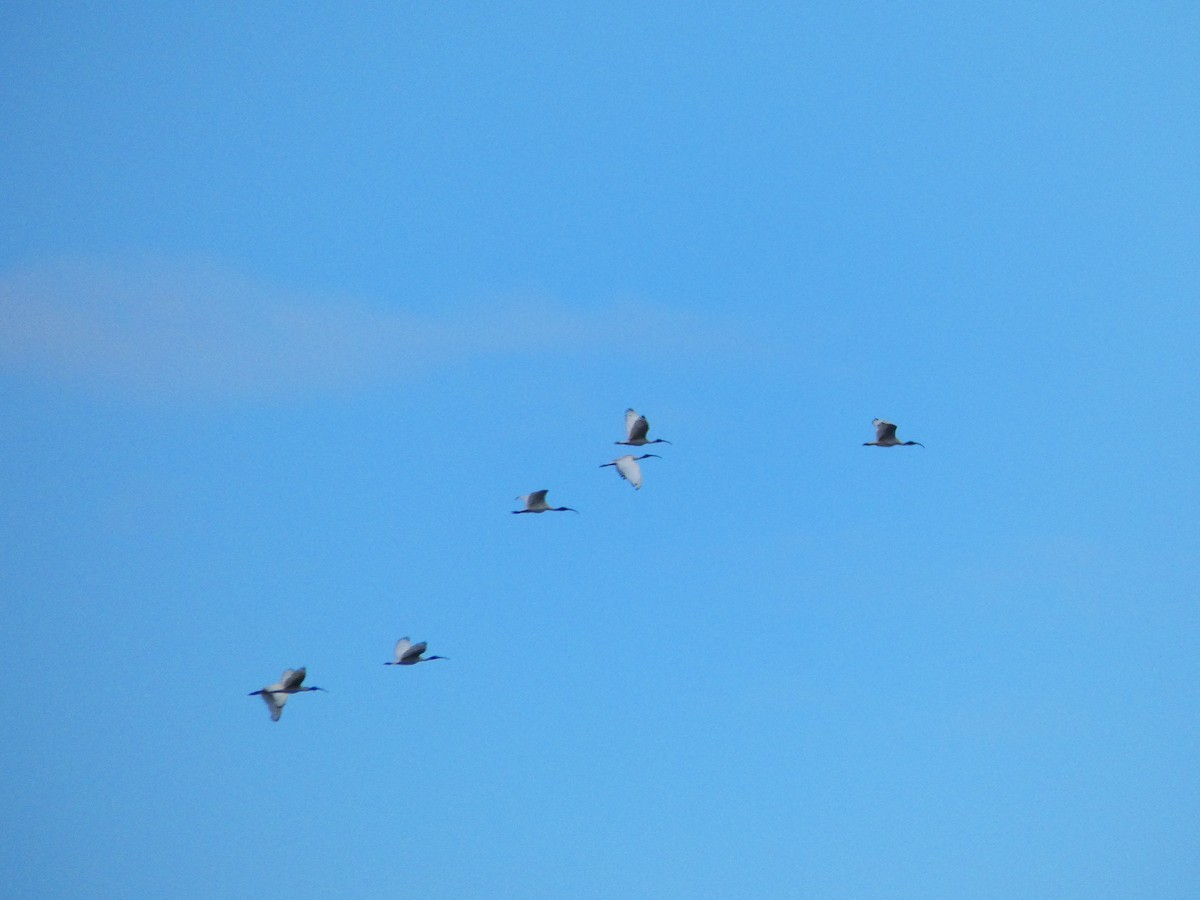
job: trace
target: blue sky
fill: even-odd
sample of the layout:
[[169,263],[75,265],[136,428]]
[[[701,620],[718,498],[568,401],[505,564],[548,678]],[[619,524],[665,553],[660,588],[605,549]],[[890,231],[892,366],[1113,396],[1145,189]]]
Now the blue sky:
[[[0,209],[0,658],[7,689],[0,738],[0,870],[21,897],[373,896],[402,889],[436,897],[1193,897],[1200,891],[1196,471],[1188,430],[1197,392],[1200,15],[1191,3],[770,5],[358,4],[353,11],[312,4],[62,7],[17,3],[0,10]],[[608,470],[628,405],[646,414],[665,445],[637,493]],[[299,664],[329,693],[294,697],[277,725],[251,692]],[[451,661],[405,669],[380,665],[405,633]],[[542,488],[581,515],[510,516],[514,496]],[[878,415],[927,448],[863,449]]]

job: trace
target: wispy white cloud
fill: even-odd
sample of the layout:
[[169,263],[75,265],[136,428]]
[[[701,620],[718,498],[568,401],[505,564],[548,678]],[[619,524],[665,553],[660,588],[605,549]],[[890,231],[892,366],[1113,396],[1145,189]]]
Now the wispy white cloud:
[[91,260],[58,260],[0,273],[0,367],[50,378],[149,395],[269,396],[317,390],[337,390],[423,376],[445,366],[481,357],[619,352],[632,354],[653,346],[655,354],[701,355],[738,344],[729,329],[689,314],[634,301],[616,302],[587,313],[544,298],[502,298],[472,307],[460,307],[440,315],[412,313],[382,300],[290,291],[212,267],[162,260],[117,263]]

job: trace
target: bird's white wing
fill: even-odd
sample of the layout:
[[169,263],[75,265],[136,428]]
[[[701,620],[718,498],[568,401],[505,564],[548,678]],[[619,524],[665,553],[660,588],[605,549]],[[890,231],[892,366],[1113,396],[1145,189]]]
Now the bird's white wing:
[[549,489],[544,489],[530,493],[526,498],[526,506],[533,507],[544,504],[546,501],[545,499]]
[[876,440],[880,442],[891,439],[895,439],[897,426],[893,424],[880,419],[874,419],[873,423],[876,429]]
[[404,657],[411,645],[410,639],[406,636],[398,640],[395,646],[394,653],[395,659],[398,663]]
[[626,420],[627,440],[633,441],[645,438],[648,432],[648,422],[645,417],[638,414],[632,409],[626,410]]
[[405,653],[402,660],[414,660],[424,653],[427,647],[427,642],[421,642],[411,646]]
[[280,679],[280,688],[285,691],[294,690],[300,687],[306,675],[306,668],[303,667],[297,670],[286,669]]
[[642,475],[640,467],[632,455],[627,455],[621,457],[615,461],[615,465],[620,476],[631,483],[635,489],[640,489],[642,482]]
[[[283,708],[287,701],[289,695],[285,693],[274,693],[265,688],[261,695],[270,712],[272,721],[278,721],[281,715]],[[281,685],[274,685],[270,687],[278,687]]]

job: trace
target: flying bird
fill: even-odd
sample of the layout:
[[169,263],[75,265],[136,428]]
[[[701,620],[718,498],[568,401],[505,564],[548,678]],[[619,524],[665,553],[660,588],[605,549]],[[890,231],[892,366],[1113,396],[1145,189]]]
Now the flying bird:
[[568,511],[579,512],[574,509],[566,507],[550,507],[546,501],[547,488],[514,498],[525,503],[525,509],[510,511],[514,514],[531,513],[542,513],[548,511]]
[[614,466],[617,472],[621,478],[630,482],[636,491],[642,486],[642,473],[638,461],[649,457],[662,458],[656,454],[645,454],[641,456],[624,455],[613,461],[602,465],[600,467]]
[[434,655],[423,657],[428,644],[424,641],[414,645],[407,636],[399,639],[394,650],[394,660],[384,664],[387,665],[414,665],[418,663],[440,659],[449,659],[442,656]]
[[627,440],[614,442],[619,445],[634,446],[643,446],[650,443],[672,443],[662,439],[648,440],[647,435],[649,426],[646,417],[639,414],[631,408],[626,410],[625,416],[626,422]]
[[872,421],[876,431],[876,440],[872,442],[865,442],[863,446],[893,447],[898,446],[924,446],[923,444],[913,441],[899,441],[896,436],[897,425],[877,418]]
[[289,695],[297,693],[313,691],[324,691],[325,689],[314,686],[301,686],[306,674],[306,667],[295,670],[289,669],[284,671],[279,682],[250,693],[250,696],[261,695],[270,711],[272,721],[278,721]]

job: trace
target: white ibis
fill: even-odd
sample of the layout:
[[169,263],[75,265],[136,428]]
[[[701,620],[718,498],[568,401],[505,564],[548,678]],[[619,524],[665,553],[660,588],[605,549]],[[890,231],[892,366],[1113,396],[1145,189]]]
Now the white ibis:
[[261,695],[270,711],[272,721],[278,721],[289,695],[297,693],[315,691],[324,691],[324,689],[316,686],[301,686],[306,674],[306,667],[295,670],[289,669],[284,671],[279,682],[250,693],[250,696]]
[[449,659],[443,656],[433,655],[423,657],[427,647],[427,643],[423,641],[414,645],[407,636],[399,639],[394,650],[394,660],[384,664],[387,665],[414,665],[418,663],[440,659]]
[[652,443],[672,443],[662,439],[649,440],[647,436],[648,430],[648,422],[645,416],[640,415],[631,408],[626,410],[625,416],[626,422],[627,440],[614,442],[619,445],[634,446],[642,446]]
[[863,446],[893,447],[898,446],[924,446],[923,444],[913,441],[899,441],[896,436],[897,425],[877,418],[872,421],[876,431],[876,440],[872,442],[865,442]]
[[638,461],[649,457],[662,458],[656,454],[645,454],[640,456],[624,455],[609,463],[603,464],[599,467],[613,466],[621,478],[630,482],[636,491],[642,486],[642,473]]
[[549,489],[544,489],[514,498],[525,503],[525,509],[512,511],[513,514],[532,513],[542,513],[548,511],[568,511],[579,512],[574,509],[566,507],[550,507],[545,500]]

